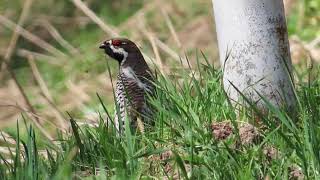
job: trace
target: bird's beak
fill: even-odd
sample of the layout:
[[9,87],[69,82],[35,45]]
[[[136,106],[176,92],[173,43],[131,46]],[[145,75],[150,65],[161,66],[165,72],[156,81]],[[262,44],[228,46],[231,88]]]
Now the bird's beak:
[[98,47],[101,49],[105,49],[107,47],[105,42],[103,43]]

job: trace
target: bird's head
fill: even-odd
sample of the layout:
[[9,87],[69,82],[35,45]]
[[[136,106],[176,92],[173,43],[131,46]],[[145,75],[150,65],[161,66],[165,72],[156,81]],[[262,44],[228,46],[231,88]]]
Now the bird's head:
[[121,64],[122,64],[127,60],[128,56],[133,57],[134,57],[138,55],[140,56],[141,54],[137,46],[131,41],[127,39],[123,38],[115,38],[104,41],[99,47],[100,49],[104,49],[105,53],[112,58],[116,60]]

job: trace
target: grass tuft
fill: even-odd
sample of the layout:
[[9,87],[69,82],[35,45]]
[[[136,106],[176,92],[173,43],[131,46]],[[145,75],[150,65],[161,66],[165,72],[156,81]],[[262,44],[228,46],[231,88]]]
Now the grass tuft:
[[[301,107],[297,113],[297,120],[292,120],[285,110],[274,107],[262,97],[267,106],[270,113],[266,115],[260,113],[255,105],[243,96],[244,100],[249,104],[249,108],[242,108],[244,112],[237,118],[221,85],[222,72],[209,64],[205,57],[197,57],[197,70],[179,70],[176,75],[169,77],[158,72],[155,85],[157,94],[150,102],[157,110],[154,127],[142,134],[131,130],[127,120],[125,124],[126,128],[122,137],[119,136],[112,121],[112,113],[108,112],[101,97],[97,94],[98,100],[110,120],[106,120],[101,117],[97,127],[90,127],[89,125],[79,126],[70,114],[70,133],[59,132],[57,138],[53,144],[38,145],[36,138],[42,138],[37,136],[33,127],[25,125],[28,135],[25,139],[20,138],[19,132],[21,128],[17,122],[17,133],[15,137],[15,145],[9,145],[5,148],[14,147],[16,148],[8,153],[0,153],[0,174],[3,179],[20,179],[26,177],[30,179],[68,179],[72,178],[103,179],[109,178],[122,179],[168,178],[195,179],[257,179],[269,177],[273,179],[286,179],[291,177],[293,167],[299,167],[306,178],[313,179],[319,178],[320,166],[320,133],[319,124],[320,110],[318,105],[320,94],[320,87],[319,80],[309,83],[297,83],[296,92]],[[245,145],[241,143],[243,137],[242,124],[253,121],[258,116],[262,124],[259,130],[263,139]],[[230,121],[233,131],[232,135],[224,140],[215,139],[211,127],[212,123]]]

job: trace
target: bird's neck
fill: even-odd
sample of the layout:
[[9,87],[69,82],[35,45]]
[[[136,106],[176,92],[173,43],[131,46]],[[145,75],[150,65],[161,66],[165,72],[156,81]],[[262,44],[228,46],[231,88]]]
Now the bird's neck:
[[144,59],[141,53],[139,52],[137,53],[129,53],[128,57],[121,62],[120,63],[120,69],[122,68],[131,67],[132,70],[136,72],[147,71],[149,68]]

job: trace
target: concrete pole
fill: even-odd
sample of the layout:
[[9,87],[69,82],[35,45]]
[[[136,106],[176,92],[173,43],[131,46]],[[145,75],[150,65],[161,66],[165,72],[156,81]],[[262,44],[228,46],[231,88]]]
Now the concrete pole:
[[237,87],[244,95],[254,101],[263,110],[265,110],[265,105],[256,91],[267,99],[274,105],[280,107],[284,105],[291,108],[295,106],[295,99],[289,73],[291,73],[291,62],[283,1],[281,0],[213,0],[214,13],[216,25],[221,67],[224,68],[224,75],[223,79],[224,87],[230,99],[234,102],[239,102],[242,98],[238,92],[230,83]]

